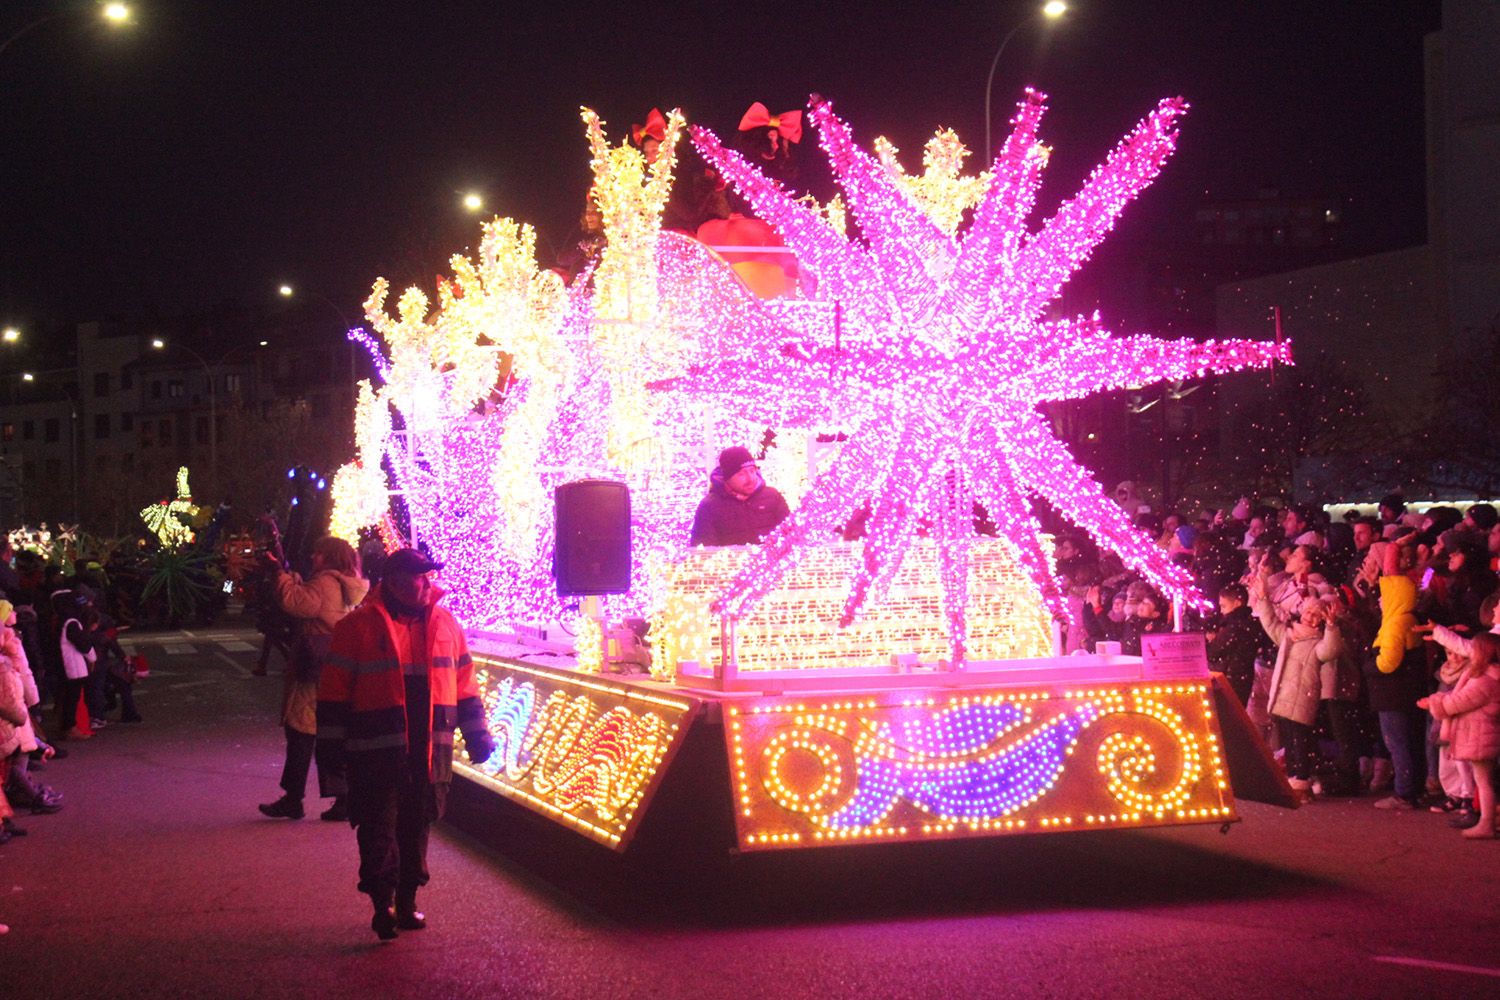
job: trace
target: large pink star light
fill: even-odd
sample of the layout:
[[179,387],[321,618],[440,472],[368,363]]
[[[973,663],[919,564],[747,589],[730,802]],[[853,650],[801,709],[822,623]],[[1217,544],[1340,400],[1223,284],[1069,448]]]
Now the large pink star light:
[[1045,96],[1028,90],[993,166],[993,178],[965,231],[950,237],[902,190],[890,168],[855,146],[849,129],[826,102],[812,101],[811,116],[862,238],[849,239],[702,128],[691,130],[695,145],[748,199],[759,216],[775,228],[816,280],[814,298],[832,306],[838,333],[809,345],[805,329],[783,328],[779,345],[760,324],[720,338],[716,357],[672,384],[674,390],[716,394],[748,416],[774,427],[837,427],[850,435],[834,462],[817,476],[791,517],[769,536],[716,604],[731,617],[743,615],[795,567],[800,552],[870,504],[866,542],[845,603],[845,623],[884,592],[914,539],[927,534],[937,544],[950,646],[956,663],[965,658],[968,558],[976,502],[989,513],[1054,612],[1064,612],[1028,496],[1042,496],[1167,594],[1198,603],[1190,577],[1138,530],[1050,430],[1037,405],[1109,390],[1290,361],[1289,346],[1242,340],[1196,342],[1110,334],[1095,318],[1045,319],[1046,310],[1135,196],[1152,181],[1174,148],[1176,119],[1187,109],[1182,99],[1164,100],[1123,140],[1078,192],[1033,232],[1027,227],[1048,153],[1036,138]]

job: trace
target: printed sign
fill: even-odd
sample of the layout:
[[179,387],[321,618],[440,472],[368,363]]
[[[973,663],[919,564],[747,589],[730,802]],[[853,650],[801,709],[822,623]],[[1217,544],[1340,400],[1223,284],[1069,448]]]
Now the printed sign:
[[1167,680],[1206,679],[1209,674],[1205,637],[1200,633],[1161,633],[1142,635],[1142,680]]

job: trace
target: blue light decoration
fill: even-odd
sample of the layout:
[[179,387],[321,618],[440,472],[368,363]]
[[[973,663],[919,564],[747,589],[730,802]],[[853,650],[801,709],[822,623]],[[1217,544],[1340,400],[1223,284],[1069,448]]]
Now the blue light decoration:
[[1123,682],[1085,689],[1013,688],[922,694],[909,689],[836,700],[779,696],[725,705],[726,735],[733,775],[739,843],[746,850],[811,846],[868,839],[907,840],[1075,829],[1231,821],[1235,818],[1206,683],[1162,684]]

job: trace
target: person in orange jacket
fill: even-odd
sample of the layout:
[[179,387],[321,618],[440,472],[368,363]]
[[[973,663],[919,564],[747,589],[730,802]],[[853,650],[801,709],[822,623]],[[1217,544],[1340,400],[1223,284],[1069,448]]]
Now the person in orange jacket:
[[495,743],[484,725],[483,710],[464,633],[450,612],[437,605],[443,594],[431,577],[441,566],[419,550],[407,548],[388,556],[382,580],[359,607],[336,623],[320,678],[316,711],[317,737],[329,753],[343,756],[347,774],[349,821],[356,831],[360,855],[359,890],[369,895],[375,908],[370,926],[383,941],[396,938],[398,930],[421,930],[426,916],[415,908],[416,891],[430,880],[426,862],[429,826],[442,815],[452,775],[453,733],[461,729],[470,760],[480,764],[492,755]]

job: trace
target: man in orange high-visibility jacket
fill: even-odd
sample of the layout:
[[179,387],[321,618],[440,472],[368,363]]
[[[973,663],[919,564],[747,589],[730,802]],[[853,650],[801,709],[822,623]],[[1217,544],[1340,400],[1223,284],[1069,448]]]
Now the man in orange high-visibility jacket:
[[387,557],[383,579],[361,605],[337,623],[320,677],[317,708],[317,738],[329,753],[342,754],[347,766],[349,819],[356,832],[360,854],[359,890],[369,895],[375,907],[371,927],[383,941],[396,938],[398,929],[420,930],[426,917],[415,909],[416,890],[429,881],[426,856],[429,825],[441,816],[451,778],[454,729],[462,729],[471,762],[487,761],[495,746],[486,728],[465,636],[453,616],[436,604],[444,593],[433,584],[430,573],[442,567],[416,549],[403,549]]

